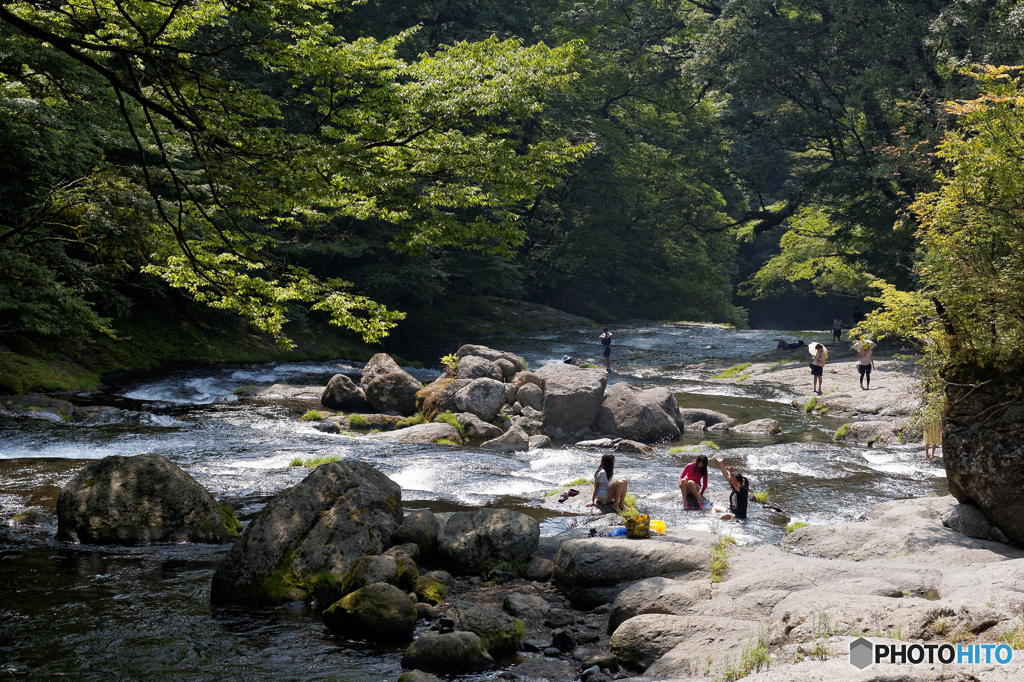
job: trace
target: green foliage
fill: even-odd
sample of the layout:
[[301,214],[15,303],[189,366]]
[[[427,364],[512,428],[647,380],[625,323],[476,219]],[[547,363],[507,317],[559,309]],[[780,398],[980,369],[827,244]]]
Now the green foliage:
[[727,682],[733,682],[756,672],[760,672],[762,668],[769,670],[773,659],[768,648],[766,628],[761,627],[756,635],[752,635],[741,653],[740,660],[734,665],[730,665],[727,658],[725,670],[715,679]]
[[753,498],[759,503],[764,504],[768,502],[769,496],[769,491],[756,491],[752,493]]
[[727,369],[722,372],[711,377],[713,379],[722,379],[735,378],[751,366],[752,363],[748,362],[735,365]]
[[451,376],[457,376],[458,369],[460,358],[457,354],[449,354],[441,357],[441,362]]
[[444,602],[446,598],[448,590],[448,586],[438,581],[432,581],[421,590],[418,594],[421,598],[430,603],[436,605]]
[[526,564],[519,560],[500,560],[495,560],[489,561],[487,565],[487,572],[496,571],[511,573],[520,576],[524,575],[526,571]]
[[810,400],[805,404],[804,409],[805,414],[811,414],[815,409],[817,405],[818,401],[818,396],[812,396]]
[[716,451],[720,451],[721,447],[717,445],[714,441],[708,440],[701,440],[700,445],[709,447]]
[[338,461],[342,461],[342,458],[334,455],[326,455],[322,456],[303,460],[303,459],[296,457],[290,462],[289,466],[293,467],[298,466],[302,466],[314,468],[326,463]]
[[0,394],[7,395],[19,395],[26,392],[24,385],[20,378],[11,374],[0,374]]
[[785,533],[788,534],[800,528],[808,526],[809,524],[805,522],[798,521],[794,521],[789,523],[785,527]]
[[838,428],[833,437],[833,440],[838,441],[845,440],[849,430],[850,424],[843,424]]
[[723,581],[725,573],[729,567],[728,557],[730,544],[735,544],[735,540],[730,536],[721,536],[716,544],[711,550],[711,581],[715,583]]
[[325,418],[324,414],[316,410],[309,410],[303,414],[300,418],[301,421],[323,421]]
[[448,424],[458,431],[460,438],[464,438],[465,436],[464,429],[454,414],[449,411],[446,411],[434,417],[433,421]]
[[396,422],[395,427],[397,429],[403,428],[424,423],[424,418],[422,412],[417,412],[410,416]]
[[349,417],[349,427],[355,429],[370,429],[370,423],[368,419],[362,415],[358,414],[351,414]]
[[444,438],[434,441],[435,444],[448,445],[460,445],[454,441]]
[[593,479],[582,477],[568,482],[563,486],[567,487],[580,486],[585,485],[589,485],[593,483]]

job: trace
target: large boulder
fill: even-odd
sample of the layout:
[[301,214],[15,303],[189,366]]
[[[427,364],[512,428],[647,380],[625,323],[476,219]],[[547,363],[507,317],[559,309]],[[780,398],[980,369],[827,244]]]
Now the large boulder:
[[517,628],[515,620],[507,614],[495,608],[466,601],[454,601],[448,611],[448,617],[455,621],[454,630],[473,632],[480,637],[481,645],[494,657],[511,654],[516,651],[523,632]]
[[513,377],[512,382],[516,387],[521,389],[524,386],[529,383],[536,385],[543,392],[546,386],[546,382],[544,378],[533,372],[518,372]]
[[567,432],[573,432],[592,425],[604,398],[607,376],[606,372],[600,370],[586,369],[563,363],[551,363],[541,368],[535,373],[545,381],[545,390],[543,408],[545,425],[550,429],[561,428]]
[[395,586],[384,583],[375,583],[363,587],[340,599],[323,612],[323,622],[333,634],[346,637],[384,641],[408,640],[412,635],[416,621],[416,610],[407,594]]
[[351,565],[341,581],[340,589],[341,595],[347,595],[369,585],[377,583],[385,583],[398,587],[407,593],[415,589],[418,579],[418,571],[415,561],[406,556],[374,555],[369,555],[356,559]]
[[309,596],[309,580],[328,570],[337,580],[343,577],[354,560],[362,556],[379,554],[392,545],[392,536],[402,520],[401,488],[370,464],[357,461],[339,461],[320,465],[298,484],[278,494],[248,526],[226,556],[214,574],[211,587],[211,602],[216,604],[249,603],[276,604]]
[[704,581],[676,580],[660,577],[654,577],[639,581],[624,590],[615,598],[609,618],[608,633],[612,634],[623,622],[638,615],[647,614],[659,614],[686,615],[695,604],[710,599],[712,595],[711,584]]
[[420,560],[425,563],[430,563],[433,559],[436,552],[440,524],[431,510],[416,510],[408,513],[394,535],[395,542],[399,544],[408,543],[414,543],[419,549]]
[[444,634],[430,632],[425,633],[408,646],[401,661],[402,668],[411,668],[447,674],[458,674],[471,672],[491,667],[494,661],[484,648],[479,637],[471,632],[460,631]]
[[487,378],[480,378],[474,380],[457,391],[455,397],[457,409],[461,412],[467,412],[475,415],[487,423],[494,420],[504,403],[504,388],[502,382]]
[[981,511],[972,505],[966,504],[957,504],[943,511],[940,516],[943,525],[967,536],[976,538],[985,539],[989,538],[992,533],[992,526]]
[[711,427],[719,424],[730,425],[736,421],[736,420],[722,413],[707,409],[697,408],[679,408],[680,417],[687,428],[697,422],[704,422],[705,427]]
[[495,561],[524,562],[538,549],[540,531],[538,522],[525,514],[507,509],[483,509],[473,512],[457,512],[451,515],[438,535],[438,549],[445,564],[458,574],[466,575],[485,572]]
[[343,374],[337,374],[332,377],[320,398],[321,404],[326,408],[331,410],[351,412],[365,412],[372,409],[362,387],[354,382],[347,376]]
[[525,383],[517,390],[516,397],[516,401],[520,403],[523,408],[528,407],[543,412],[544,391],[536,384],[532,383]]
[[602,404],[597,413],[595,426],[603,433],[648,443],[679,439],[683,429],[683,422],[679,414],[678,404],[673,393],[665,387],[658,387],[642,390],[625,383],[617,383],[606,390]]
[[974,505],[1012,541],[1024,547],[1024,453],[1020,441],[1024,426],[1024,402],[1016,398],[1024,381],[1024,367],[997,367],[987,368],[962,366],[951,369],[946,376],[945,426],[942,438],[943,457],[950,492],[959,502]]
[[58,526],[57,538],[61,541],[125,545],[191,542],[217,543],[230,541],[237,537],[241,527],[231,510],[217,502],[211,494],[182,469],[156,453],[128,457],[112,455],[86,465],[61,491],[57,504]]
[[501,428],[490,423],[484,421],[475,415],[467,412],[461,412],[454,415],[463,429],[464,439],[467,443],[476,444],[491,440],[502,435],[503,432]]
[[510,453],[508,452],[524,451],[529,449],[530,437],[520,426],[514,425],[506,432],[491,440],[485,442],[480,445],[481,449],[497,452]]
[[373,356],[363,369],[361,383],[367,399],[374,408],[381,412],[396,411],[403,415],[412,415],[416,410],[416,395],[422,387],[416,379],[407,373],[387,354],[380,353]]
[[496,363],[500,360],[507,361],[511,366],[512,373],[505,376],[511,376],[516,372],[523,370],[525,366],[523,358],[510,352],[501,351],[478,345],[467,344],[460,347],[456,353],[462,360],[470,356],[475,356]]
[[[646,671],[650,677],[669,676],[673,678],[696,675],[698,669],[703,670],[710,656],[710,671],[720,675],[728,665],[727,655],[731,661],[739,662],[744,647],[752,634],[758,631],[758,623],[726,618],[715,617],[704,614],[697,616],[680,616],[660,614],[644,614],[626,621],[617,629],[610,642],[611,651],[625,667],[642,672]],[[672,659],[657,667],[663,656],[678,648],[688,648],[693,666],[688,672]],[[670,661],[674,664],[669,668]]]
[[499,381],[503,381],[503,374],[501,369],[495,363],[481,357],[471,355],[461,358],[458,367],[457,374],[457,378],[467,380],[472,380],[480,378],[490,378]]
[[689,544],[651,540],[624,541],[616,538],[586,538],[567,541],[560,546],[554,561],[553,581],[560,591],[568,597],[576,608],[587,610],[612,601],[625,589],[639,580],[660,576],[680,576],[695,571],[710,572],[710,553],[705,547]]
[[551,605],[541,597],[534,595],[513,592],[506,595],[503,601],[503,609],[512,616],[527,619],[539,619],[544,617],[551,609]]
[[462,388],[468,385],[470,381],[443,376],[419,390],[416,395],[416,409],[422,412],[426,420],[431,421],[438,415],[444,412],[458,412],[456,400],[456,393]]

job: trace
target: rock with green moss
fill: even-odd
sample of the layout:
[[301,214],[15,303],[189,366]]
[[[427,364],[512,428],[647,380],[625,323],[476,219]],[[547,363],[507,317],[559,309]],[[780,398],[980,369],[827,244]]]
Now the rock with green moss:
[[538,522],[525,514],[507,509],[482,509],[474,512],[457,512],[451,515],[439,533],[438,540],[439,553],[446,566],[458,575],[477,574],[484,572],[494,561],[525,562],[538,548],[540,531]]
[[215,572],[211,587],[211,602],[216,604],[249,603],[277,604],[310,596],[309,580],[325,571],[343,577],[353,562],[361,556],[380,554],[392,544],[392,536],[402,520],[401,488],[370,464],[358,461],[339,461],[324,464],[316,468],[300,483],[278,494],[249,525]]
[[356,591],[368,585],[379,583],[385,583],[399,587],[407,593],[415,589],[418,578],[418,571],[415,561],[405,556],[372,555],[358,558],[352,564],[342,579],[340,585],[341,594],[346,595]]
[[432,421],[440,414],[447,412],[458,412],[456,401],[456,392],[469,384],[470,380],[454,379],[450,377],[443,376],[419,390],[416,395],[415,401],[416,409],[422,412],[426,420]]
[[445,423],[426,423],[411,426],[396,431],[373,434],[367,437],[372,440],[383,441],[392,441],[422,443],[436,443],[443,440],[450,443],[461,444],[462,440],[457,429]]
[[454,601],[448,611],[448,617],[455,621],[455,630],[473,632],[480,638],[482,646],[495,658],[515,652],[525,631],[521,622],[498,609],[466,601]]
[[337,601],[323,613],[323,622],[334,635],[379,641],[397,641],[406,640],[412,636],[417,617],[416,609],[406,593],[394,586],[386,583],[375,583],[361,588]]
[[419,549],[419,561],[427,563],[431,562],[436,554],[438,537],[440,529],[440,523],[431,510],[418,510],[408,513],[395,533],[395,542],[400,544],[405,543],[414,543]]
[[4,403],[8,409],[19,415],[34,418],[47,418],[56,421],[69,421],[74,417],[75,409],[71,402],[39,394],[29,394],[7,399]]
[[164,457],[154,454],[143,454],[130,457],[110,456],[88,464],[62,490],[57,502],[58,540],[70,542],[128,545],[191,542],[212,543],[229,542],[239,535],[240,525],[232,512],[216,501],[212,495],[188,474]]
[[419,575],[415,589],[415,593],[421,601],[434,605],[438,605],[445,601],[447,594],[448,587],[454,580],[452,576],[445,571],[432,571],[425,574]]
[[456,632],[441,634],[431,632],[423,635],[408,646],[404,653],[401,663],[402,667],[409,669],[417,669],[445,674],[461,674],[489,668],[493,665],[493,659],[484,648],[479,637],[471,632]]
[[23,382],[18,376],[4,373],[0,373],[0,395],[20,395],[25,393],[25,388]]

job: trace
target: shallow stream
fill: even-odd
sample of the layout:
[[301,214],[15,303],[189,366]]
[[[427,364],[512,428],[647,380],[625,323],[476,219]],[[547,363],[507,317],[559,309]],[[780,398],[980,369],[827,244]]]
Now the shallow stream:
[[[69,675],[77,679],[167,679],[396,680],[401,651],[334,639],[312,612],[298,605],[256,612],[210,607],[208,600],[210,578],[226,546],[172,546],[121,549],[57,544],[54,508],[59,490],[87,461],[113,454],[161,453],[180,465],[247,521],[276,493],[302,479],[310,470],[288,465],[294,459],[332,455],[369,461],[402,486],[404,508],[447,511],[487,505],[517,508],[541,520],[543,534],[555,534],[582,521],[538,506],[543,493],[576,478],[592,476],[600,454],[569,448],[500,455],[465,447],[386,443],[326,434],[297,418],[314,404],[237,398],[232,391],[243,386],[286,382],[297,385],[323,385],[338,371],[358,372],[359,364],[339,362],[210,366],[139,378],[110,386],[102,394],[72,397],[76,403],[111,405],[122,409],[91,422],[73,423],[0,418],[0,678],[37,679]],[[706,513],[682,511],[675,480],[692,455],[668,453],[671,446],[714,440],[726,461],[751,477],[753,490],[766,491],[781,514],[752,503],[749,520],[725,528],[742,543],[778,543],[789,520],[834,524],[858,519],[869,505],[885,500],[947,493],[942,465],[925,463],[916,445],[868,448],[833,444],[832,435],[844,420],[807,415],[789,404],[793,394],[784,387],[708,382],[709,372],[686,367],[707,359],[742,359],[773,347],[781,332],[766,330],[737,331],[698,325],[654,325],[615,328],[612,381],[671,387],[682,406],[715,409],[744,422],[771,416],[782,424],[783,434],[770,437],[723,433],[688,434],[678,443],[658,446],[653,456],[617,454],[616,478],[626,477],[640,507],[671,526],[722,527]],[[520,353],[534,368],[568,355],[600,360],[597,331],[587,328],[566,328],[487,340],[487,345]],[[42,509],[54,525],[30,529],[7,527],[7,519],[26,508]],[[726,490],[724,480],[712,469],[709,491]],[[438,375],[434,370],[411,370],[424,382]],[[499,672],[462,679],[493,679]]]

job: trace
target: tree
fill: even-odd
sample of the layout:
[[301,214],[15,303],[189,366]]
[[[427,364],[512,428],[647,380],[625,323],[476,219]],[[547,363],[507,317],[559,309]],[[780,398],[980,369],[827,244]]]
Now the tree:
[[[90,163],[62,167],[58,162],[32,162],[48,170],[20,192],[22,208],[0,225],[1,268],[17,262],[34,264],[37,278],[49,279],[53,296],[74,299],[84,320],[91,316],[82,296],[47,265],[41,247],[59,243],[90,244],[98,204],[111,198],[112,183],[127,199],[146,270],[213,306],[234,310],[287,345],[281,331],[289,302],[300,301],[330,313],[333,322],[360,332],[368,340],[379,339],[402,315],[351,291],[343,278],[320,279],[273,256],[274,247],[303,228],[345,217],[358,221],[381,220],[396,226],[392,247],[412,253],[442,244],[507,255],[524,239],[518,211],[586,149],[562,139],[536,139],[527,145],[514,133],[518,122],[540,115],[543,96],[570,85],[582,47],[574,41],[556,49],[495,39],[452,45],[410,62],[395,55],[409,31],[381,41],[366,38],[346,42],[335,27],[348,5],[340,0],[269,0],[242,4],[212,0],[66,2],[56,5],[40,0],[0,4],[2,36],[16,58],[4,61],[4,109],[13,111],[26,96],[49,131],[60,131],[70,120],[84,132],[68,140],[68,155],[82,154]],[[32,308],[0,300],[0,304],[19,311],[22,326],[34,324]],[[38,145],[26,151],[27,159],[47,149]],[[92,217],[67,215],[86,206]],[[92,313],[91,327],[106,326]]]

